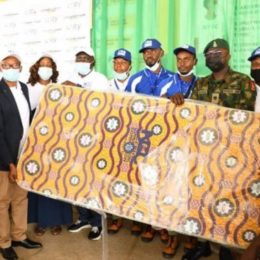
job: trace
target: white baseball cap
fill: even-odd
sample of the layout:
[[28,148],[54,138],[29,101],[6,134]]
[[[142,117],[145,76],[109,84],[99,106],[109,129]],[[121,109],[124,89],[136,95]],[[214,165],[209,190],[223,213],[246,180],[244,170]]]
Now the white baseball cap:
[[0,60],[2,61],[8,57],[14,57],[21,62],[22,62],[21,58],[17,53],[17,52],[10,50],[0,55]]

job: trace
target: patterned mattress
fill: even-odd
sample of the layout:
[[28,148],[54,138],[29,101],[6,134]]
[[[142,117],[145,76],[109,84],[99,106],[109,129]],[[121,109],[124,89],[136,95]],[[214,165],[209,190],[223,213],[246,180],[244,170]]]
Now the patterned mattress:
[[260,129],[259,125],[260,115],[250,112],[225,108],[205,103],[187,101],[183,106],[177,107],[167,100],[144,96],[116,93],[105,93],[85,90],[73,87],[53,84],[45,91],[31,126],[28,138],[18,165],[18,183],[23,188],[52,198],[64,200],[75,204],[176,231],[182,233],[200,237],[221,243],[243,248],[259,234],[260,192],[260,162],[257,157],[260,150]]

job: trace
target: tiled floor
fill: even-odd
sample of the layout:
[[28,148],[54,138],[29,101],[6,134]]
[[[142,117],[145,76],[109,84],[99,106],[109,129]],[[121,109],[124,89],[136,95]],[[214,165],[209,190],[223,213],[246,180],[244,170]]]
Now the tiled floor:
[[[161,243],[159,236],[156,236],[154,240],[150,243],[145,243],[141,241],[140,237],[131,236],[129,222],[127,222],[124,227],[120,230],[118,234],[112,235],[105,235],[102,240],[96,241],[89,241],[87,238],[88,230],[85,229],[78,233],[70,233],[64,227],[62,234],[55,237],[48,231],[41,237],[35,237],[32,231],[34,226],[35,225],[29,225],[29,236],[43,243],[43,249],[30,250],[22,248],[15,248],[20,260],[84,260],[82,259],[91,260],[145,260],[152,260],[163,259],[161,252],[165,245]],[[182,247],[179,247],[178,252],[173,259],[180,260],[183,252]],[[211,260],[217,260],[218,258],[217,254],[213,252],[213,255],[204,259]],[[1,260],[3,259],[0,255]]]

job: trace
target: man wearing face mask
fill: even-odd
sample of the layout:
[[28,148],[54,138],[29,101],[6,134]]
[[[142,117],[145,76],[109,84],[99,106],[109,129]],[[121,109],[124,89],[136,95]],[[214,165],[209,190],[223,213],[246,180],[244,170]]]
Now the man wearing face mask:
[[[229,61],[231,56],[229,52],[229,45],[227,41],[223,39],[215,39],[208,43],[204,50],[204,54],[206,59],[206,66],[212,71],[211,75],[198,79],[192,92],[191,99],[199,100],[213,103],[222,106],[232,108],[254,111],[256,95],[255,86],[247,75],[234,71],[229,67]],[[204,256],[208,256],[211,254],[210,243],[199,238],[200,241],[196,247],[186,252],[186,253],[182,258],[182,260],[197,260]],[[180,105],[184,103],[184,99],[180,99],[176,100],[172,99],[175,104]]]
[[229,52],[229,46],[228,42],[223,39],[216,39],[207,44],[204,50],[204,54],[206,59],[206,65],[212,72],[212,74],[206,77],[199,79],[196,84],[192,94],[191,98],[199,100],[206,101],[226,107],[241,109],[247,110],[254,111],[255,99],[256,95],[255,86],[247,75],[237,72],[231,69],[229,65],[229,61],[231,56]]
[[126,90],[133,93],[139,93],[153,96],[158,95],[157,90],[159,83],[169,77],[173,77],[173,72],[166,70],[161,64],[161,58],[163,57],[164,53],[163,49],[161,48],[161,44],[158,40],[154,39],[146,39],[143,43],[139,52],[143,54],[143,59],[146,65],[146,68],[138,72],[130,77]]
[[[189,45],[184,45],[174,49],[173,53],[176,55],[177,67],[178,71],[173,76],[162,81],[159,85],[156,93],[158,92],[157,96],[164,96],[169,98],[179,100],[177,99],[189,98],[194,87],[196,82],[197,78],[194,74],[194,67],[197,63],[196,54],[196,49]],[[179,244],[178,234],[173,231],[169,231],[169,237],[167,245],[164,249],[162,253],[165,258],[172,258],[176,254]],[[191,237],[187,237],[184,247],[185,249],[189,249],[193,248],[196,244],[196,239]]]
[[83,88],[101,91],[106,91],[108,88],[108,81],[106,77],[102,74],[94,70],[95,62],[94,52],[92,48],[88,47],[89,48],[82,49],[76,53],[75,66],[75,72],[72,76],[70,80],[65,81],[63,84],[74,86],[82,87]]
[[16,182],[17,175],[16,170],[16,166],[21,150],[26,138],[29,127],[30,119],[30,104],[29,100],[28,89],[26,85],[18,81],[21,70],[21,60],[17,55],[8,53],[1,61],[0,66],[2,73],[2,79],[0,82],[0,165],[0,251],[5,259],[18,259],[13,247],[20,246],[29,249],[42,247],[42,245],[27,238],[26,234],[27,228],[27,192],[19,187]]
[[196,50],[193,46],[185,45],[177,48],[173,51],[176,56],[177,63],[177,67],[178,71],[172,77],[165,80],[160,83],[157,90],[159,93],[155,95],[164,96],[169,98],[173,98],[178,99],[180,95],[184,98],[189,98],[189,97],[197,79],[194,73],[194,67],[197,63],[196,54]]
[[[113,61],[113,72],[114,78],[109,81],[109,84],[110,90],[124,92],[126,89],[127,84],[130,76],[131,64],[131,53],[127,50],[123,48],[120,48],[114,52]],[[110,225],[108,227],[108,233],[110,234],[114,234],[118,232],[121,228],[123,224],[123,219],[117,216],[113,215],[112,216],[112,221]]]
[[[144,69],[131,76],[127,85],[126,90],[132,93],[137,93],[154,96],[159,96],[159,91],[157,90],[161,82],[166,79],[173,76],[174,73],[165,69],[161,63],[161,59],[165,53],[161,47],[161,43],[155,39],[146,39],[142,44],[141,48],[138,52],[143,54],[143,59],[146,65]],[[151,225],[147,225],[145,230],[142,234],[141,238],[144,242],[148,242],[152,241],[154,237],[156,232]],[[135,221],[131,231],[133,235],[138,235],[142,232],[141,225]],[[160,230],[160,234],[161,240],[167,242],[168,238],[168,232],[164,229]]]
[[[106,77],[100,73],[94,71],[95,60],[94,56],[94,52],[91,47],[84,50],[80,50],[76,55],[76,59],[75,68],[76,72],[73,76],[71,80],[63,83],[68,85],[80,87],[91,90],[106,91],[109,87],[108,81]],[[101,222],[101,215],[94,211],[81,207],[77,207],[79,214],[79,219],[73,224],[68,228],[68,231],[73,233],[81,231],[82,229],[91,228],[91,230],[88,235],[88,240],[100,240],[102,231]]]
[[253,51],[251,55],[248,59],[251,63],[251,77],[253,78],[256,85],[257,93],[256,101],[255,106],[255,112],[260,112],[260,46]]
[[111,90],[115,91],[119,91],[122,92],[126,90],[126,87],[130,76],[131,64],[131,53],[127,50],[123,48],[122,48],[120,49],[119,49],[114,52],[113,63],[113,72],[114,78],[109,81],[109,85]]

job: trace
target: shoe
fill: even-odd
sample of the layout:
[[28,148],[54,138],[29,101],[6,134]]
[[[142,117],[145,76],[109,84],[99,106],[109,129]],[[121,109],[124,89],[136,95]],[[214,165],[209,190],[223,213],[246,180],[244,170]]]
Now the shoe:
[[45,234],[44,233],[46,232],[46,229],[42,228],[37,225],[34,230],[34,231],[37,236],[41,236]]
[[142,241],[145,242],[150,242],[152,241],[154,237],[156,232],[152,227],[151,225],[147,225],[146,229],[143,233],[141,237]]
[[189,250],[183,255],[182,260],[198,260],[201,256],[206,257],[211,255],[211,250],[209,242],[200,242],[196,247],[190,250]]
[[51,234],[55,236],[59,235],[59,233],[60,235],[62,231],[62,227],[60,226],[54,226],[56,227],[52,227],[51,230]]
[[189,236],[186,236],[185,238],[186,240],[184,244],[184,250],[185,252],[194,248],[195,248],[198,242],[197,238]]
[[167,245],[163,251],[162,253],[164,258],[170,258],[174,257],[175,253],[176,254],[179,244],[178,238],[175,234],[174,236],[169,236],[168,244]]
[[160,237],[160,238],[163,243],[167,243],[169,240],[169,235],[167,230],[165,229],[161,229],[160,231],[159,229]]
[[87,222],[82,222],[81,220],[77,220],[76,222],[69,227],[68,226],[68,231],[71,232],[78,232],[82,230],[82,229],[91,228],[91,225]]
[[102,229],[103,228],[99,227],[94,226],[94,228],[93,226],[89,234],[88,235],[88,239],[91,240],[99,240],[101,237]]
[[41,248],[42,246],[42,244],[38,242],[33,241],[27,238],[27,239],[20,241],[12,241],[12,247],[16,247],[20,246],[28,249],[32,249]]
[[142,232],[142,228],[141,223],[134,221],[133,222],[131,229],[131,234],[135,236],[139,236]]
[[113,220],[112,221],[112,222],[110,226],[108,228],[108,233],[110,234],[114,234],[116,233],[121,229],[123,222],[122,218],[117,219]]
[[16,253],[12,247],[7,247],[9,248],[1,248],[0,250],[2,255],[4,259],[13,260],[17,260],[18,258],[17,254]]
[[232,260],[234,259],[231,251],[229,251],[231,250],[223,246],[221,246],[219,252],[219,260],[225,260],[227,259]]

